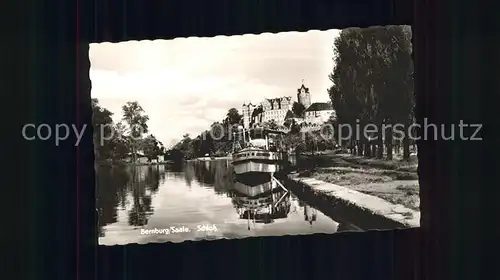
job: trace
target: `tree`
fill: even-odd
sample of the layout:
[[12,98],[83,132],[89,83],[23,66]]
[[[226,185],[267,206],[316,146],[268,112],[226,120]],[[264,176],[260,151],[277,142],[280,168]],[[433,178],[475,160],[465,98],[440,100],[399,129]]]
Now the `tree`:
[[[350,125],[352,128],[356,124],[356,120],[361,116],[362,107],[359,98],[360,82],[357,78],[357,69],[358,63],[351,63],[360,57],[356,51],[358,33],[351,29],[346,29],[341,32],[339,37],[334,42],[335,67],[329,77],[333,84],[328,92],[332,101],[332,105],[336,111],[339,123]],[[347,135],[347,128],[346,131],[341,131],[342,135]]]
[[296,102],[294,102],[292,106],[292,111],[296,116],[300,117],[304,117],[304,113],[306,109],[304,105],[300,103]]
[[183,139],[178,143],[180,144],[179,147],[181,151],[182,151],[185,157],[189,159],[194,157],[195,155],[195,153],[193,149],[193,141],[188,133],[187,133],[183,135]]
[[331,120],[326,123],[327,125],[322,126],[320,130],[316,133],[318,136],[319,142],[323,150],[326,149],[334,149],[337,143],[335,136],[334,125],[330,125],[332,124],[336,124],[336,122],[332,123],[332,121]]
[[166,160],[170,160],[175,162],[178,163],[183,161],[185,157],[183,151],[178,148],[172,148],[172,149],[166,152],[165,157],[166,155]]
[[[413,65],[411,57],[411,29],[407,26],[387,26],[383,28],[373,28],[369,38],[370,44],[376,46],[372,56],[371,73],[371,83],[376,94],[377,100],[376,119],[379,125],[385,124],[389,124],[391,128],[387,131],[381,133],[386,139],[385,143],[387,152],[387,158],[392,159],[392,141],[393,132],[392,127],[396,124],[401,124],[408,128],[413,119],[414,98],[413,87]],[[408,137],[403,138],[404,154],[404,158],[409,158],[409,144]],[[377,156],[381,159],[383,151],[383,143],[379,140],[379,152]]]
[[243,118],[243,116],[239,114],[238,110],[234,108],[232,108],[228,110],[228,111],[225,118],[222,120],[224,132],[222,130],[223,136],[220,140],[225,141],[229,141],[231,138],[231,133],[236,131],[236,127],[242,124]]
[[[339,122],[354,127],[357,123],[362,127],[370,122],[379,126],[377,137],[379,141],[371,141],[362,135],[360,139],[353,139],[357,145],[357,153],[361,155],[383,157],[383,139],[385,135],[388,159],[392,157],[392,129],[384,132],[381,125],[400,123],[408,126],[412,118],[414,104],[412,76],[413,71],[409,28],[397,26],[388,26],[386,27],[375,27],[363,29],[355,28],[343,30],[334,43],[335,67],[329,77],[333,84],[328,91]],[[405,158],[409,152],[409,141],[405,141],[405,147],[408,147]],[[347,135],[345,131],[341,131],[342,135]]]
[[140,146],[144,154],[144,156],[146,156],[148,160],[148,162],[150,162],[154,159],[158,159],[158,158],[162,153],[162,147],[160,142],[156,139],[154,135],[150,134],[143,140],[142,141]]
[[226,119],[225,120],[228,125],[231,125],[240,124],[242,120],[243,116],[239,114],[238,110],[234,108],[231,108],[226,115]]
[[200,154],[203,155],[208,154],[211,156],[214,152],[214,140],[212,139],[212,135],[207,131],[205,131],[201,136],[200,150]]
[[160,141],[158,139],[159,151],[159,155],[164,155],[166,151],[164,144]]
[[300,125],[295,122],[297,121],[293,120],[290,127],[290,132],[288,132],[292,134],[296,135],[294,134],[299,134],[300,132]]
[[271,130],[276,130],[280,127],[279,126],[274,119],[271,120],[263,124],[263,127]]
[[294,133],[288,132],[284,138],[284,142],[286,146],[292,149],[295,149],[300,148],[301,144],[303,147],[305,143],[301,135],[297,133]]
[[113,122],[112,117],[113,113],[108,110],[100,105],[98,99],[94,98],[92,100],[92,115],[93,137],[95,155],[97,160],[103,160],[111,158],[111,146],[109,140],[102,140],[111,135],[112,131],[112,126]]
[[113,137],[110,141],[111,148],[112,152],[112,156],[113,160],[121,160],[125,158],[130,152],[129,138],[125,135],[126,131],[126,129],[123,123],[119,122],[114,125],[114,132]]
[[147,122],[149,118],[145,113],[144,109],[139,105],[137,101],[129,102],[122,106],[123,120],[127,123],[128,127],[128,133],[130,146],[132,154],[132,159],[135,164],[136,161],[136,157],[138,146],[143,134],[148,132],[148,127]]
[[[413,66],[413,62],[411,56],[412,51],[411,40],[411,28],[408,26],[389,26],[386,41],[391,42],[390,47],[392,54],[390,62],[390,74],[387,79],[387,96],[385,99],[389,113],[387,118],[391,119],[393,124],[398,123],[405,125],[406,132],[409,126],[414,119],[415,98],[414,93]],[[403,139],[403,158],[408,159],[410,155],[410,150],[409,148],[410,142],[407,134]]]
[[290,129],[294,121],[293,119],[286,119],[283,124],[287,129]]
[[198,135],[197,137],[192,140],[191,146],[193,157],[199,157],[204,156],[204,154],[202,150],[202,144],[203,140],[202,139],[202,135]]

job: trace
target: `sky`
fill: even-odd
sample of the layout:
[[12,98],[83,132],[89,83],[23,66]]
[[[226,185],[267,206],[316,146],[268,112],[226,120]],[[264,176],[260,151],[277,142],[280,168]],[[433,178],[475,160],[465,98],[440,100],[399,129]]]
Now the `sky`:
[[306,87],[310,88],[312,102],[325,102],[329,100],[327,89],[332,85],[328,77],[333,69],[333,43],[341,30],[329,30],[327,31],[289,32],[274,34],[266,33],[258,35],[220,36],[209,38],[188,37],[171,40],[137,41],[91,44],[89,54],[91,63],[90,76],[92,84],[91,96],[99,100],[100,104],[112,112],[114,121],[121,121],[121,107],[128,101],[136,101],[142,106],[149,118],[148,126],[150,130],[166,147],[170,147],[187,133],[194,137],[210,127],[213,122],[222,120],[230,108],[236,108],[241,112],[241,105],[245,102],[259,103],[265,98],[288,96],[297,101],[296,93],[303,80]]

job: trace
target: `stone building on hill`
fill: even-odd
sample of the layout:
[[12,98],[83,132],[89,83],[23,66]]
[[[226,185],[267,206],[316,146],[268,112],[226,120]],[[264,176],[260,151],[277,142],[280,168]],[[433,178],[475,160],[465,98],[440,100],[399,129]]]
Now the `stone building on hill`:
[[268,122],[274,120],[278,124],[283,124],[286,115],[288,111],[292,109],[293,102],[291,96],[286,96],[288,97],[284,97],[269,99],[266,98],[261,104],[262,108],[262,122]]
[[333,108],[331,103],[327,102],[316,102],[312,104],[304,111],[304,121],[307,123],[317,123],[321,124],[327,122],[332,116],[332,114],[335,118],[335,112]]
[[259,105],[252,104],[251,102],[242,104],[243,124],[245,128],[249,128],[252,123],[257,123],[268,122],[274,120],[277,124],[282,125],[284,122],[287,112],[292,110],[293,102],[291,96],[284,96],[286,97],[273,98],[271,99],[267,98],[262,101]]
[[278,98],[264,99],[260,104],[244,103],[242,106],[243,124],[245,128],[248,128],[255,124],[267,122],[274,120],[279,125],[283,125],[285,121],[290,118],[294,118],[298,122],[312,123],[316,124],[326,122],[334,112],[330,103],[318,102],[311,104],[311,94],[308,88],[303,83],[300,88],[297,89],[297,101],[304,106],[305,109],[303,117],[296,116],[292,111],[294,102],[291,96],[280,97]]

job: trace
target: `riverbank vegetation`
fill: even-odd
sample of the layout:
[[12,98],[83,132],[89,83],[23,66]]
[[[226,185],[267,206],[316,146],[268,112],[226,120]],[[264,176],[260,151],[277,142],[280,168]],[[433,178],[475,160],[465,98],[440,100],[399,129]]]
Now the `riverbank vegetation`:
[[[401,141],[394,139],[395,132],[394,125],[403,126],[406,133],[415,119],[414,112],[415,105],[411,35],[411,30],[409,26],[383,26],[385,27],[351,28],[341,31],[340,35],[334,42],[335,67],[329,77],[333,84],[328,91],[339,123],[349,124],[352,129],[358,124],[362,128],[369,124],[375,125],[378,129],[369,135],[360,134],[360,138],[356,139],[354,134],[348,141],[348,147],[352,153],[360,156],[382,158],[392,160],[394,151],[399,151],[402,147],[404,159],[410,159],[410,146],[412,142],[408,134],[403,136]],[[341,131],[342,135],[349,135],[349,131]]]
[[112,118],[113,113],[100,105],[98,99],[93,98],[92,101],[92,108],[93,114],[92,118],[93,134],[95,157],[97,164],[116,164],[128,162],[135,163],[138,161],[138,155],[143,155],[149,163],[164,154],[165,150],[162,143],[152,134],[148,134],[148,128],[147,123],[149,118],[142,107],[135,101],[128,102],[122,106],[122,117],[121,121],[115,123]]
[[416,156],[411,156],[409,160],[405,160],[401,158],[396,158],[390,161],[383,159],[368,159],[349,154],[337,154],[333,152],[310,155],[302,155],[298,163],[300,177],[310,177],[330,183],[350,188],[351,189],[382,198],[392,203],[399,204],[411,209],[418,211],[420,206],[418,175],[416,171],[418,163]]
[[224,119],[213,123],[209,128],[198,135],[194,137],[192,137],[188,134],[183,135],[183,138],[170,149],[167,153],[169,159],[176,161],[184,159],[192,159],[206,156],[207,154],[212,157],[222,157],[230,155],[233,145],[234,132],[237,132],[237,127],[243,123],[243,116],[234,108],[228,109],[228,111]]

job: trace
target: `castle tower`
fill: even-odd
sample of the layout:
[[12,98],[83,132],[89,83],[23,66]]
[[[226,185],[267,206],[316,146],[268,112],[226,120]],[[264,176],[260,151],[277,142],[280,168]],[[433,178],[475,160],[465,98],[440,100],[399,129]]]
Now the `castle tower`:
[[243,118],[243,123],[244,127],[248,127],[249,121],[249,113],[248,106],[245,102],[242,106],[241,110]]
[[309,90],[309,88],[305,87],[303,83],[302,83],[301,87],[297,90],[297,97],[298,103],[302,104],[306,109],[311,105],[311,98]]
[[254,105],[249,102],[248,104],[246,103],[243,104],[242,107],[243,122],[243,126],[246,128],[249,128],[253,112],[255,108],[255,105]]

